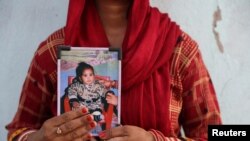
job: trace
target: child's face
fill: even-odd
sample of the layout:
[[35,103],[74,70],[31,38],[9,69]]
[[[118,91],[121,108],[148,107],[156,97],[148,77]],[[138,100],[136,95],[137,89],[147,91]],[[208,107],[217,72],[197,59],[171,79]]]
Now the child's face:
[[94,74],[92,70],[90,69],[85,69],[82,74],[81,78],[82,78],[84,84],[91,84],[94,80]]

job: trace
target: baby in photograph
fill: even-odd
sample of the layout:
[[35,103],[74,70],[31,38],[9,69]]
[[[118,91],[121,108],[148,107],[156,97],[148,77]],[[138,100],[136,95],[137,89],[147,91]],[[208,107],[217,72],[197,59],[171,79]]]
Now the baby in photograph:
[[[84,106],[88,108],[89,112],[94,116],[94,120],[97,122],[105,122],[104,116],[103,113],[108,105],[108,104],[112,104],[115,108],[117,106],[118,100],[113,91],[109,90],[110,86],[112,85],[112,81],[105,81],[105,84],[101,81],[95,79],[95,75],[94,68],[90,65],[84,62],[80,62],[82,63],[79,63],[76,69],[76,76],[73,80],[72,84],[68,86],[67,91],[67,93],[72,110],[75,110],[80,108]],[[115,115],[117,115],[117,110],[114,110]]]

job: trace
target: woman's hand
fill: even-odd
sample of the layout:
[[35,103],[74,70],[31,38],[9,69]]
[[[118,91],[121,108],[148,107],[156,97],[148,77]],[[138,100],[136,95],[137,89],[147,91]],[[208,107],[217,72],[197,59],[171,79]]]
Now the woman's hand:
[[82,108],[81,110],[71,111],[50,119],[44,122],[43,126],[38,131],[33,133],[29,135],[27,141],[79,141],[90,140],[91,138],[90,130],[94,128],[96,126],[96,122],[94,122],[93,117],[92,115],[88,114],[88,112],[87,108]]
[[154,141],[154,138],[152,134],[141,128],[134,126],[121,126],[114,128],[101,132],[99,135],[100,138],[105,140],[108,141]]
[[118,97],[111,93],[108,93],[106,98],[107,102],[107,103],[112,104],[116,106],[117,106],[118,102]]

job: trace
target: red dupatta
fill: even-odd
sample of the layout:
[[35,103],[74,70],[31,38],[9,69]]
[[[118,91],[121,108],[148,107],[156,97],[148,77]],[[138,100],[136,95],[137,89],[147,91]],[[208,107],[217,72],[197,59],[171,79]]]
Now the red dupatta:
[[[170,134],[170,111],[169,113],[170,91],[169,60],[175,46],[178,38],[181,32],[178,26],[169,19],[168,15],[160,13],[158,9],[150,7],[148,0],[134,0],[132,5],[128,14],[128,25],[122,48],[123,57],[122,62],[122,110],[121,112],[122,124],[139,126],[147,130],[150,129],[155,129],[160,131],[167,136]],[[65,44],[73,46],[89,46],[93,47],[110,46],[95,7],[94,0],[70,0],[67,23],[65,29]]]

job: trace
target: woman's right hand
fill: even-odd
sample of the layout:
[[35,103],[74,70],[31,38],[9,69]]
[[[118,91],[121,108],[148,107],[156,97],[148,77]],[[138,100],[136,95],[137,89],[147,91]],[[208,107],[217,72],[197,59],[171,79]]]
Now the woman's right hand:
[[83,108],[80,110],[72,111],[68,112],[56,117],[46,120],[40,129],[40,130],[29,135],[27,141],[82,141],[86,140],[86,141],[91,139],[91,134],[89,133],[91,129],[95,128],[96,124],[93,119],[93,116],[89,114],[87,108]]

